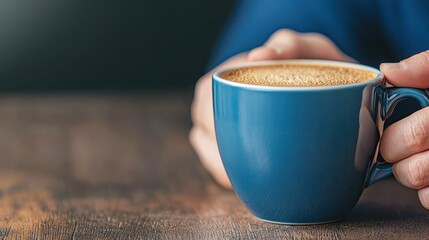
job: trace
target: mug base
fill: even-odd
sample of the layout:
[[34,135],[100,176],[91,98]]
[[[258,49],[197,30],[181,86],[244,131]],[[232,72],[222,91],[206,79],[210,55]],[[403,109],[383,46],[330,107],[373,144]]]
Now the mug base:
[[336,219],[334,220],[319,222],[302,222],[298,223],[292,222],[283,222],[268,220],[264,219],[254,216],[253,217],[263,222],[274,224],[283,225],[287,225],[300,226],[315,225],[326,224],[336,222],[343,220],[343,218]]

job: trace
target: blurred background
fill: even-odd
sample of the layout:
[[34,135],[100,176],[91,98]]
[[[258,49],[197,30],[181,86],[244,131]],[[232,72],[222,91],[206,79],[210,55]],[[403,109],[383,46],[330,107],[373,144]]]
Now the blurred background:
[[192,88],[197,79],[205,72],[211,49],[233,5],[233,1],[223,0],[200,0],[177,1],[159,0],[155,1],[77,0],[0,0],[0,91],[98,90],[138,90],[172,88]]

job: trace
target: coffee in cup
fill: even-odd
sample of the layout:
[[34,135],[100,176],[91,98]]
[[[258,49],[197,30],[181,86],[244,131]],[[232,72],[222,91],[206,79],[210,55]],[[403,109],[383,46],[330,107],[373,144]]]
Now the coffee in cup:
[[303,63],[297,64],[290,63],[288,64],[253,66],[234,69],[222,72],[219,76],[224,79],[235,82],[254,85],[291,87],[304,87],[327,86],[350,84],[362,82],[374,79],[377,75],[375,72],[363,69],[343,66],[333,66],[302,64]]

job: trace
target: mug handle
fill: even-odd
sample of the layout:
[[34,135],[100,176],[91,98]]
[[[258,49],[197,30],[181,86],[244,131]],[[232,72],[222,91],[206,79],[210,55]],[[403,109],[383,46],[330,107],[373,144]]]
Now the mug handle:
[[[378,109],[378,107],[373,107],[373,117],[377,123],[377,127],[381,116],[381,123],[384,123],[385,120],[391,116],[397,104],[403,100],[410,99],[415,100],[419,103],[422,108],[429,107],[429,96],[427,91],[418,89],[408,88],[386,88],[380,85],[376,87],[375,92],[375,96],[373,99],[373,106],[379,105],[381,109]],[[386,162],[382,160],[379,160],[381,156],[379,153],[379,146],[377,146],[376,156],[376,160],[370,168],[367,182],[366,187],[386,178],[392,176],[392,164]],[[380,134],[383,130],[384,126],[379,126],[381,129]],[[381,133],[379,138],[381,139]]]

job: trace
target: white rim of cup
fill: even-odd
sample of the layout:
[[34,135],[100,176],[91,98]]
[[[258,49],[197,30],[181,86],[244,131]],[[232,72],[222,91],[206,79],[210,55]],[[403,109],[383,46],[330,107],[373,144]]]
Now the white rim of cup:
[[[212,76],[214,81],[218,81],[225,84],[233,86],[252,90],[269,91],[310,91],[333,90],[337,90],[358,87],[366,86],[372,83],[375,83],[383,79],[383,75],[378,69],[368,66],[355,63],[342,62],[338,61],[328,60],[306,59],[288,59],[286,60],[280,60],[262,61],[250,63],[220,69],[214,72]],[[368,70],[377,74],[375,78],[370,80],[356,83],[339,85],[326,86],[304,87],[282,86],[271,86],[255,85],[235,82],[224,79],[218,76],[222,72],[246,67],[257,66],[271,65],[284,64],[300,64],[298,63],[304,64],[303,63],[312,65],[333,66],[346,67],[359,69],[364,70]]]

